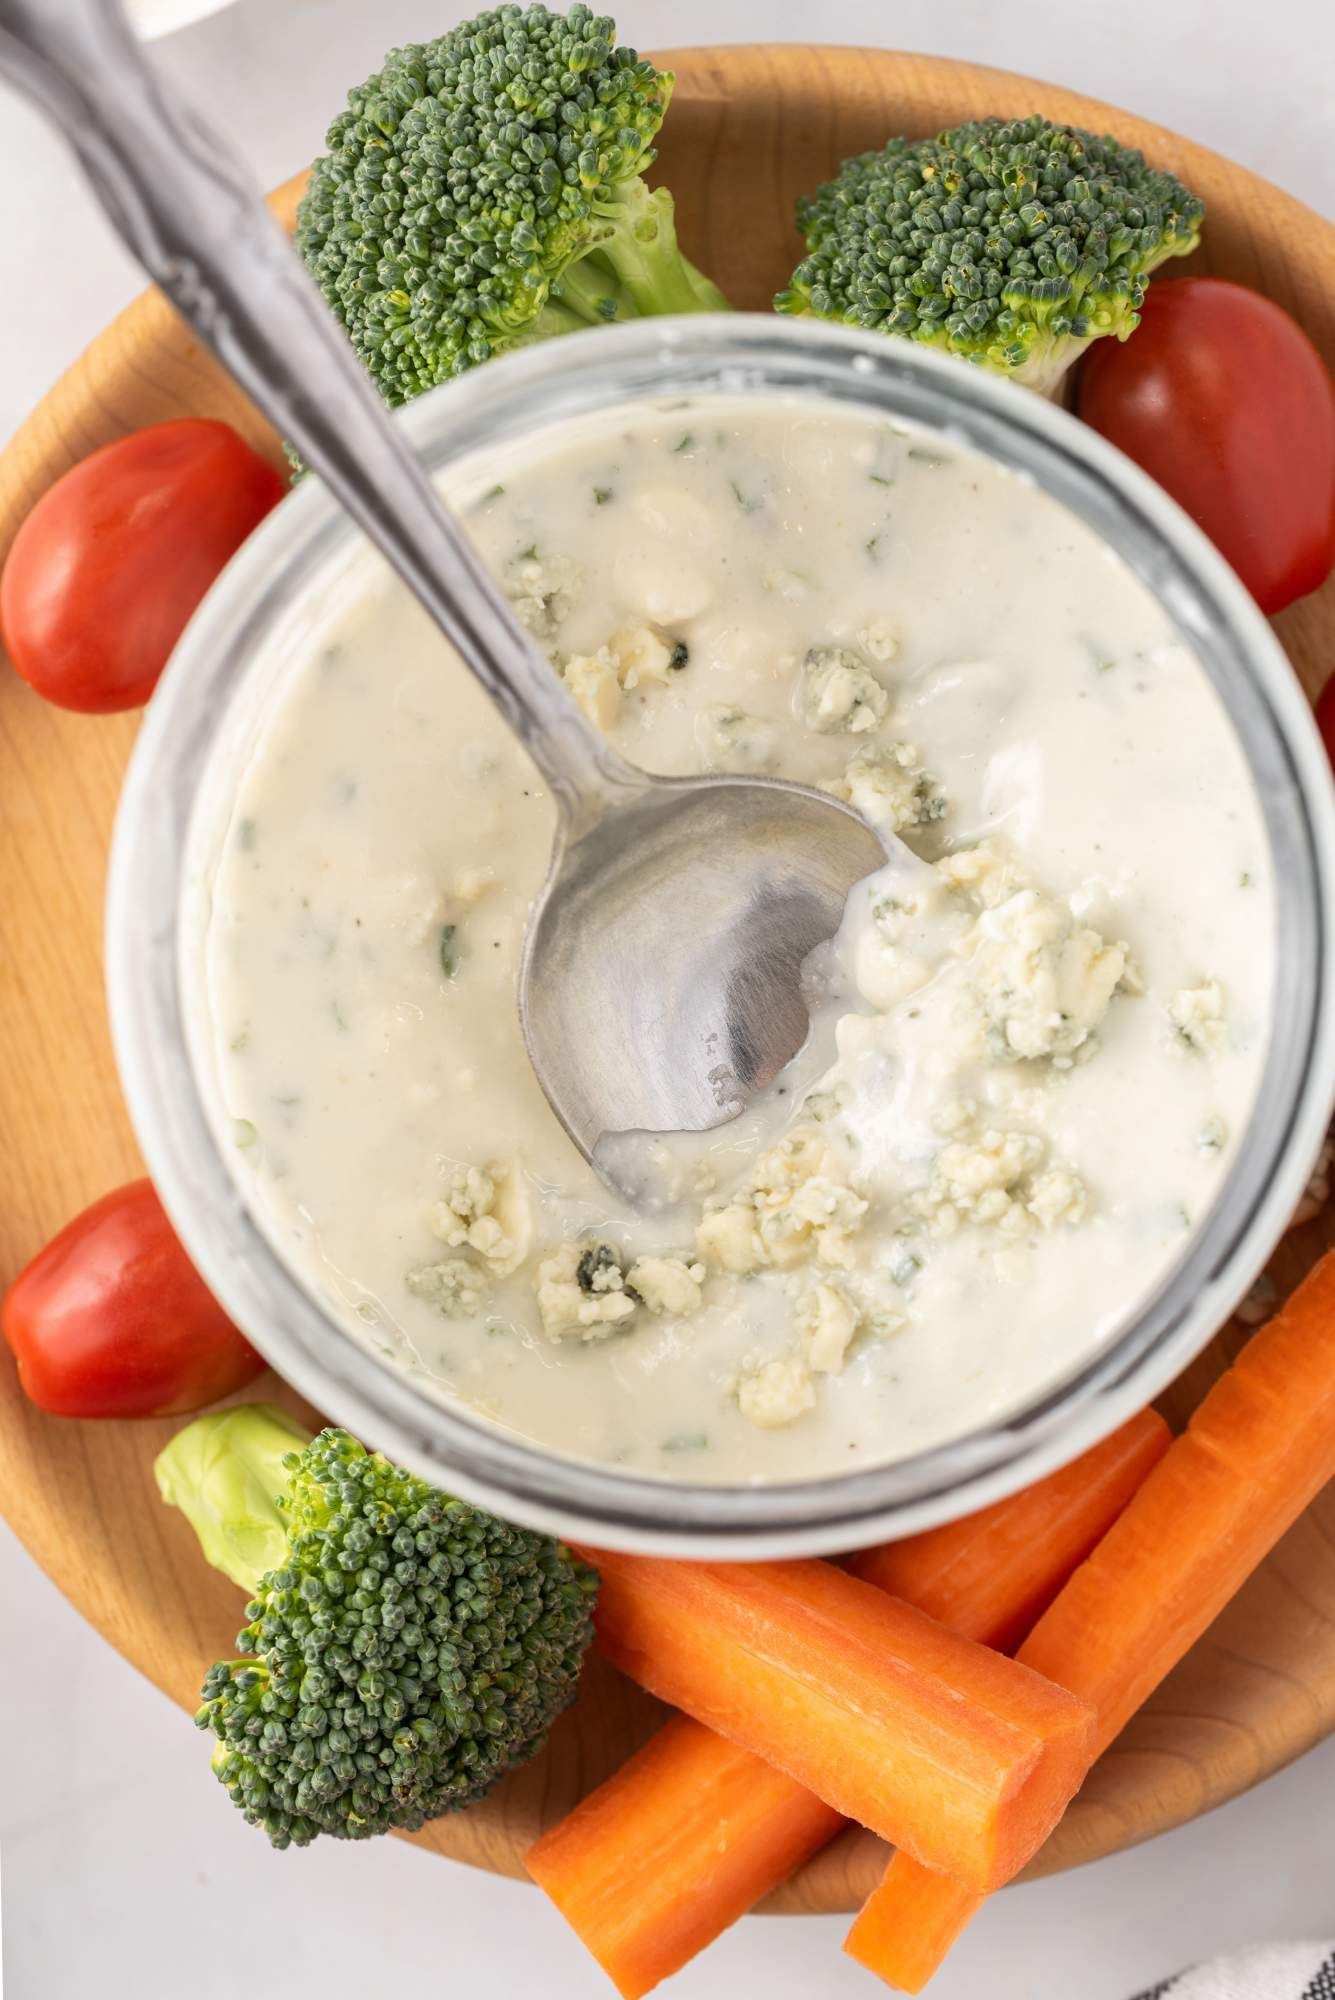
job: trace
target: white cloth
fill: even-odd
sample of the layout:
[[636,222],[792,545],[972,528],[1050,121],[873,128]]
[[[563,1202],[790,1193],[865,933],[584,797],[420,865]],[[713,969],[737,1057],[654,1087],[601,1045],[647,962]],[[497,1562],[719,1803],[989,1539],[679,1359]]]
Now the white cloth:
[[1166,1980],[1137,1996],[1135,2000],[1335,2000],[1335,1944],[1328,1940],[1262,1945],[1197,1966]]

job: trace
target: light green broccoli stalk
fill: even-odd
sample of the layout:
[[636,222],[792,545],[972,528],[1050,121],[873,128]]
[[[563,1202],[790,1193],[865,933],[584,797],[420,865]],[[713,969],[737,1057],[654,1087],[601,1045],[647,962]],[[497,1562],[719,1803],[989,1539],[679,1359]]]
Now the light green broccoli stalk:
[[366,1450],[344,1430],[328,1429],[312,1440],[276,1408],[249,1404],[202,1417],[181,1431],[155,1462],[159,1489],[190,1521],[208,1558],[252,1595],[236,1645],[243,1658],[215,1664],[205,1678],[196,1724],[218,1738],[212,1767],[249,1823],[263,1827],[274,1846],[305,1845],[319,1834],[358,1840],[396,1828],[410,1829],[479,1798],[508,1770],[534,1756],[554,1719],[572,1700],[591,1633],[596,1574],[553,1539],[519,1529],[450,1497]]
[[1168,257],[1188,254],[1198,243],[1204,205],[1170,174],[1150,169],[1138,150],[1037,116],[1021,121],[982,120],[917,142],[901,138],[846,162],[833,180],[798,204],[798,220],[809,251],[774,304],[780,312],[824,318],[915,340],[974,361],[1048,394],[1089,342],[1106,335],[1126,339],[1137,326],[1149,274]]
[[727,300],[684,258],[677,245],[672,197],[642,181],[675,80],[615,41],[615,23],[576,4],[564,16],[539,5],[508,5],[481,14],[433,41],[390,52],[381,71],[349,94],[348,109],[333,122],[298,213],[296,246],[388,402],[397,405],[507,348],[578,328],[639,316],[727,309]]

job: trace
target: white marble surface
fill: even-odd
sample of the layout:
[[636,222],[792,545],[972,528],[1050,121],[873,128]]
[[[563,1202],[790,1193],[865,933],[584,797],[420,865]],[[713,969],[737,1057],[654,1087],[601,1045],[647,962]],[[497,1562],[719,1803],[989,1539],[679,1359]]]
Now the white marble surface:
[[[207,1747],[185,1720],[77,1619],[5,1530],[0,1532],[0,1852],[3,1859],[5,1995],[15,2000],[233,2000],[236,1993],[313,2000],[335,1993],[439,1992],[481,2000],[594,2000],[611,1990],[536,1892],[437,1861],[395,1842],[276,1855],[229,1808],[207,1773]],[[1064,82],[1182,130],[1267,174],[1328,214],[1335,205],[1335,18],[1325,0],[1127,0],[1106,7],[1000,6],[993,0],[827,0],[818,11],[792,0],[624,0],[621,33],[643,45],[774,38],[885,44],[960,56]],[[932,1989],[934,2000],[1117,2000],[1185,1961],[1256,1938],[1335,1933],[1335,1742],[1230,1807],[1170,1837],[1072,1876],[1010,1892],[991,1905]],[[259,178],[272,184],[309,159],[347,83],[367,73],[392,41],[427,36],[466,10],[452,0],[245,0],[159,44],[158,58],[237,135]],[[60,147],[28,108],[0,90],[0,237],[7,247],[0,320],[0,438],[139,284],[90,204]],[[843,1921],[749,1919],[667,1990],[685,2000],[727,2000],[740,1991],[779,2000],[833,2000],[874,1988],[838,1951]]]

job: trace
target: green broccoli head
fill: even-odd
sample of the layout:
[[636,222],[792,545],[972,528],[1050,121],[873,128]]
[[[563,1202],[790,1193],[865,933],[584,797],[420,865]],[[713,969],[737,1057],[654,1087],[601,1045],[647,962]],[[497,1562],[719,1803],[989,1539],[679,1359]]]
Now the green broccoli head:
[[955,353],[1048,393],[1089,341],[1110,334],[1125,340],[1137,325],[1149,275],[1165,258],[1190,252],[1198,242],[1204,205],[1172,175],[1149,168],[1141,154],[1114,141],[1035,116],[1014,123],[988,118],[924,140],[891,139],[883,150],[849,159],[833,180],[798,204],[798,221],[809,250],[775,303],[780,312],[825,318],[912,339]]
[[539,5],[508,5],[483,13],[431,42],[393,51],[328,129],[328,153],[316,162],[298,214],[296,246],[388,402],[398,404],[511,346],[587,325],[642,315],[725,309],[727,301],[678,251],[671,195],[642,182],[675,80],[615,41],[614,22],[576,4],[564,16]]
[[156,1461],[159,1489],[189,1517],[209,1558],[254,1594],[236,1644],[243,1658],[215,1664],[206,1677],[196,1723],[218,1738],[212,1767],[247,1820],[265,1830],[274,1846],[305,1845],[321,1833],[354,1840],[422,1823],[470,1803],[539,1749],[551,1722],[571,1702],[591,1634],[596,1575],[561,1545],[454,1500],[367,1450],[343,1430],[327,1429],[310,1442],[279,1411],[253,1404],[202,1417],[179,1434]]

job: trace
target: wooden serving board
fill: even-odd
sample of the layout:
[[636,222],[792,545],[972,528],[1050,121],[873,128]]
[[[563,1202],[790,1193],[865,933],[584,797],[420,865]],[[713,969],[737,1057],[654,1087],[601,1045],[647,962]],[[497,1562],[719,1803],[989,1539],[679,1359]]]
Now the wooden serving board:
[[[1292,311],[1335,364],[1335,229],[1264,181],[1179,137],[1084,98],[993,70],[877,51],[761,45],[675,52],[664,59],[679,75],[657,171],[676,193],[682,240],[740,308],[765,309],[799,253],[792,204],[851,154],[898,132],[922,134],[974,116],[1036,112],[1118,134],[1182,176],[1208,203],[1207,247],[1193,263],[1266,292]],[[101,986],[101,903],[108,834],[134,718],[82,718],[51,709],[0,669],[0,1284],[7,1281],[72,1212],[140,1169],[112,1064]],[[1273,1772],[1335,1728],[1335,1487],[1312,1508],[1098,1766],[1037,1865],[1049,1872],[1106,1854],[1187,1820]],[[230,1651],[239,1618],[239,1593],[202,1562],[189,1529],[156,1498],[150,1464],[174,1423],[64,1423],[45,1418],[24,1402],[6,1353],[0,1361],[0,1505],[39,1562],[102,1633],[174,1700],[192,1709],[205,1665]],[[56,386],[0,457],[0,559],[25,511],[58,474],[98,445],[154,421],[190,413],[225,417],[278,460],[277,441],[157,296],[147,295],[121,314]],[[594,1660],[577,1706],[561,1721],[545,1754],[468,1813],[439,1821],[415,1838],[440,1854],[515,1876],[535,1834],[616,1766],[654,1725],[658,1706]],[[813,1861],[773,1903],[785,1911],[851,1909],[877,1880],[884,1852],[870,1835],[850,1832]],[[1335,645],[1335,584],[1277,621],[1307,691],[1317,693]],[[1180,1422],[1241,1341],[1229,1328],[1165,1399],[1170,1417]],[[1272,1269],[1285,1290],[1304,1273],[1335,1226],[1330,1215],[1285,1239]],[[292,182],[273,199],[289,221],[300,186]],[[258,1391],[298,1408],[285,1386],[268,1379]],[[201,1744],[200,1785],[211,1784]]]

